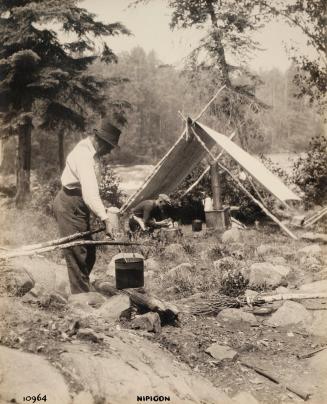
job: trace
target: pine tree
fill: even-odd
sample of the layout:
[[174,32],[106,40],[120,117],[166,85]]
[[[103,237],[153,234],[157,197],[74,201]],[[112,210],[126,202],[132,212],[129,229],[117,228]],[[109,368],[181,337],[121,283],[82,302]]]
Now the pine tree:
[[[116,57],[103,38],[123,34],[130,33],[121,23],[103,23],[97,20],[95,15],[78,5],[79,0],[0,0],[0,106],[2,126],[2,136],[18,135],[17,168],[17,183],[16,206],[22,207],[30,192],[31,142],[33,128],[39,126],[47,131],[55,129],[59,136],[59,148],[62,160],[63,133],[71,128],[84,129],[90,110],[100,114],[104,112],[105,98],[102,91],[106,83],[95,75],[89,72],[88,68],[97,57],[108,63],[116,62]],[[61,43],[58,33],[58,26],[73,40]],[[101,46],[100,55],[98,50]],[[119,103],[115,106],[120,107]]]

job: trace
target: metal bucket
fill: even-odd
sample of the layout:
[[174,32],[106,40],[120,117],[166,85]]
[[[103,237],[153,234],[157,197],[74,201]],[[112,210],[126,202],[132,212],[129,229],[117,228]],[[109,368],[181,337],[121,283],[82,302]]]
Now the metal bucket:
[[192,231],[194,232],[198,232],[202,230],[202,221],[197,219],[192,221]]
[[120,258],[115,260],[115,269],[116,287],[117,289],[134,288],[144,287],[144,260],[141,258],[132,257],[134,258]]

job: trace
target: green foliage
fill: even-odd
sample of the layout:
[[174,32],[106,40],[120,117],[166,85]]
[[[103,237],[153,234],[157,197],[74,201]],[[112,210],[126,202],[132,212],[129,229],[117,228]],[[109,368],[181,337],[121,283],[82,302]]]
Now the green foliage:
[[37,212],[41,212],[46,215],[53,216],[53,203],[56,196],[61,187],[61,183],[59,178],[55,178],[46,182],[39,183],[37,187],[33,191],[31,200],[30,207]]
[[[102,79],[89,72],[89,66],[93,63],[101,49],[99,38],[130,33],[121,23],[106,24],[96,20],[95,15],[78,6],[79,0],[44,0],[40,1],[24,0],[16,0],[12,2],[0,0],[0,35],[2,39],[0,46],[0,105],[3,135],[20,134],[17,189],[22,201],[24,192],[29,192],[29,183],[31,159],[30,151],[31,147],[30,133],[33,126],[42,128],[47,135],[52,132],[62,133],[66,130],[84,130],[90,115],[105,113],[103,90],[107,83]],[[73,42],[61,43],[57,31],[48,29],[49,24],[56,25],[74,38]],[[102,59],[107,62],[116,62],[116,56],[105,43],[102,48]],[[122,109],[111,104],[113,115]]]
[[293,172],[293,181],[304,193],[307,206],[314,204],[325,205],[327,201],[327,139],[323,136],[316,136],[310,141],[309,148],[305,156],[301,157],[294,163]]
[[101,181],[99,185],[99,189],[101,198],[109,204],[116,207],[121,207],[123,203],[126,196],[124,192],[119,189],[119,183],[120,183],[119,179],[110,166],[106,165],[102,165],[101,170]]

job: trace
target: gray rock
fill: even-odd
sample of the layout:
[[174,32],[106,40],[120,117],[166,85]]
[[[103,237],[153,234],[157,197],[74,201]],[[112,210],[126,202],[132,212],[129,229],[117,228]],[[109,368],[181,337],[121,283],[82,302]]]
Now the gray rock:
[[77,334],[76,334],[78,338],[84,340],[94,342],[96,343],[101,341],[103,340],[103,336],[100,335],[90,328],[80,328],[82,329],[78,329]]
[[43,258],[33,257],[15,257],[11,262],[14,267],[23,269],[34,279],[35,285],[42,287],[48,292],[54,290],[56,282],[56,271],[57,267],[64,268],[48,260]]
[[226,359],[233,360],[238,356],[238,353],[228,346],[220,345],[216,343],[208,347],[205,352],[209,354],[215,359],[220,362]]
[[[92,352],[91,347],[83,346],[83,353],[80,347],[69,346],[68,350],[60,355],[60,361],[66,369],[74,374],[81,385],[99,402],[104,402],[110,398],[110,402],[117,404],[133,403],[139,394],[163,395],[170,396],[170,401],[174,403],[184,402],[198,404],[202,403],[211,404],[231,404],[232,402],[224,393],[198,374],[193,374],[182,364],[176,363],[175,356],[163,350],[158,346],[131,333],[124,333],[124,339],[114,337],[110,339],[110,349],[101,351],[101,355],[97,356]],[[143,391],[140,392],[140,385]]]
[[[288,288],[281,286],[280,286],[276,288],[275,291],[278,294],[288,294],[292,293],[292,290]],[[295,293],[294,290],[293,293]]]
[[46,394],[48,402],[52,404],[70,404],[71,400],[66,382],[61,374],[42,357],[1,346],[0,347],[0,367],[1,371],[0,386],[0,392],[1,402],[10,402],[23,403],[22,398],[27,395],[37,395],[39,392],[42,396]]
[[226,322],[230,323],[237,322],[244,322],[253,325],[257,324],[257,320],[255,316],[253,314],[245,312],[239,309],[229,308],[223,310],[218,314],[217,319],[218,322]]
[[34,280],[24,268],[14,267],[9,267],[9,269],[4,271],[4,278],[5,276],[4,282],[2,282],[11,293],[17,296],[22,296],[29,292],[33,288],[35,284]]
[[272,263],[274,265],[285,265],[286,263],[286,261],[284,257],[280,256],[267,256],[266,259],[266,261]]
[[278,272],[283,278],[286,278],[290,273],[291,272],[291,268],[287,266],[283,265],[274,265],[274,270]]
[[83,309],[86,308],[86,309],[90,308],[87,306],[90,306],[94,308],[98,308],[102,306],[106,301],[106,300],[100,293],[94,292],[87,292],[89,293],[84,293],[74,294],[69,297],[68,302],[72,307]]
[[301,293],[302,292],[311,293],[327,293],[327,279],[325,280],[323,280],[310,283],[302,285],[300,288]]
[[327,337],[327,312],[325,311],[313,311],[312,314],[312,321],[311,323],[306,325],[306,330],[311,334],[315,336],[322,337]]
[[161,323],[160,318],[158,313],[150,312],[143,315],[138,316],[134,319],[131,322],[131,327],[135,329],[139,329],[144,330],[149,332],[160,333],[161,331]]
[[298,303],[291,301],[285,301],[283,305],[267,320],[266,324],[273,326],[286,326],[298,324],[302,324],[304,326],[310,324],[312,319],[311,314],[306,310],[304,306]]
[[249,289],[247,289],[244,294],[245,296],[246,297],[255,298],[259,293],[253,290]]
[[277,248],[275,246],[268,244],[263,244],[259,246],[258,246],[256,250],[257,254],[259,257],[263,257],[271,255],[279,252]]
[[301,238],[305,240],[311,241],[319,243],[327,243],[327,235],[323,233],[318,233],[308,232],[306,233],[301,235]]
[[282,270],[277,268],[272,264],[268,262],[258,263],[252,264],[249,270],[249,286],[260,286],[264,285],[274,287],[281,285],[284,279],[284,275],[281,274]]
[[144,265],[146,272],[151,271],[152,271],[155,273],[157,273],[161,271],[161,267],[158,261],[157,261],[153,258],[148,258],[148,259],[144,261]]
[[230,229],[225,231],[222,235],[222,242],[225,243],[238,243],[243,241],[243,234],[242,230],[236,228],[232,228]]
[[170,269],[167,273],[167,276],[171,278],[179,278],[192,273],[193,265],[189,263],[182,263],[175,267]]
[[248,392],[241,392],[239,393],[233,397],[233,401],[237,404],[259,404],[259,403],[255,398],[253,395]]
[[316,389],[313,393],[313,397],[309,400],[314,402],[314,404],[321,404],[327,402],[327,386],[326,382],[327,378],[327,349],[317,353],[312,357],[308,359],[309,365],[309,370],[312,376],[312,381],[313,381],[312,385],[315,385]]
[[95,402],[90,392],[88,391],[80,391],[73,399],[73,400],[72,404],[95,404]]
[[176,265],[187,261],[187,257],[184,249],[182,245],[177,243],[173,243],[168,245],[167,245],[163,253],[163,258],[172,262]]
[[113,322],[119,320],[120,315],[123,311],[128,309],[130,306],[130,300],[128,296],[123,294],[120,294],[113,296],[106,300],[105,304],[103,304],[101,308],[98,310],[96,315],[101,317],[104,320],[109,322]]
[[311,245],[304,247],[298,251],[299,255],[318,256],[318,258],[321,254],[322,250],[319,244],[315,244]]

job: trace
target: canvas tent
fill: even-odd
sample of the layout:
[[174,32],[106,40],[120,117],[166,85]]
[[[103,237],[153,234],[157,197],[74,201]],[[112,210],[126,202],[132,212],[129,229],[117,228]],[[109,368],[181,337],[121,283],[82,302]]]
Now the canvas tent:
[[237,162],[247,172],[272,194],[281,201],[285,203],[290,200],[300,200],[300,198],[283,183],[277,176],[273,174],[258,160],[245,151],[226,136],[215,131],[197,121],[192,123],[192,132],[185,131],[173,146],[157,165],[141,187],[127,201],[121,209],[121,213],[125,213],[143,200],[155,198],[160,193],[170,193],[174,191],[183,180],[202,159],[208,154],[207,150],[211,150],[214,145],[218,145]]

